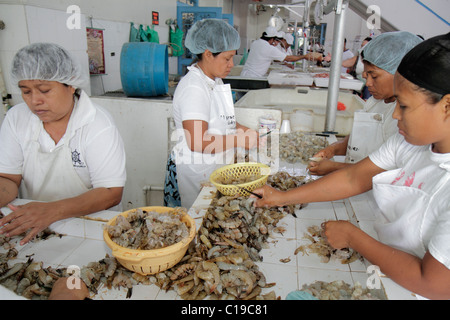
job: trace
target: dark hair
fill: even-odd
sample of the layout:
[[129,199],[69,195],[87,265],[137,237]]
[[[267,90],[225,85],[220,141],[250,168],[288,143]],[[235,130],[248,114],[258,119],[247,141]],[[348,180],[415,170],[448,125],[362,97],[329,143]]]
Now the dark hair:
[[367,37],[362,41],[366,41],[370,42],[372,39],[372,37]]
[[[201,61],[203,57],[204,52],[200,54],[198,54],[196,55],[197,59],[196,57],[196,61]],[[211,54],[215,57],[221,53],[222,52],[216,52],[218,53],[213,53]]]
[[436,104],[441,101],[444,95],[442,94],[436,93],[429,90],[421,87],[417,85],[413,84],[412,85],[412,89],[425,95],[428,103],[433,104],[433,105]]

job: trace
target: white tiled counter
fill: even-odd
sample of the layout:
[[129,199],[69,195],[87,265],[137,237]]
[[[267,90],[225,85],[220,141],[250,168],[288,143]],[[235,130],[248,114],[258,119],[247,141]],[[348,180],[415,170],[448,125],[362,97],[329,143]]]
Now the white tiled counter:
[[[357,280],[365,287],[369,275],[366,271],[369,263],[358,260],[349,264],[344,264],[334,261],[322,263],[317,255],[313,254],[307,255],[293,253],[300,245],[308,243],[303,238],[309,225],[319,225],[324,221],[334,219],[351,220],[372,236],[377,236],[373,230],[373,212],[378,209],[370,192],[365,194],[340,201],[316,203],[309,204],[296,212],[297,219],[290,214],[281,220],[277,226],[282,226],[287,230],[282,234],[273,233],[269,238],[269,248],[260,251],[263,261],[258,263],[259,268],[264,274],[268,283],[277,283],[274,287],[263,290],[273,291],[283,299],[292,291],[300,290],[304,284],[310,284],[317,280],[330,282],[340,279],[353,286]],[[103,227],[105,222],[119,213],[111,211],[102,211],[91,215],[89,220],[81,218],[69,219],[53,224],[51,229],[66,235],[60,238],[55,237],[22,246],[17,244],[16,248],[19,252],[18,257],[10,263],[26,261],[31,254],[35,261],[44,261],[44,266],[63,267],[74,265],[81,267],[86,265],[90,262],[102,260],[106,254],[111,255],[111,251],[103,240]],[[134,287],[131,299],[148,299],[152,300],[165,299],[181,299],[174,290],[167,291],[161,290],[155,285],[140,285]],[[205,186],[189,212],[195,218],[197,229],[201,223],[201,218],[205,213],[215,192],[215,188]],[[382,277],[381,281],[388,299],[416,299],[415,295],[399,286],[386,277]],[[127,289],[112,289],[100,288],[94,299],[126,299]],[[24,204],[26,200],[16,200],[14,204]],[[3,214],[8,214],[10,210],[2,207]],[[287,258],[291,260],[285,263],[279,261]]]

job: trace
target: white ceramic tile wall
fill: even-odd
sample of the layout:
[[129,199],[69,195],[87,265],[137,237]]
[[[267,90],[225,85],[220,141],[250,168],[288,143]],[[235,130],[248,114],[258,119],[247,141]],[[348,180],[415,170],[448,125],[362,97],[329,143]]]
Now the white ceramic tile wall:
[[[273,291],[283,299],[292,291],[301,289],[304,284],[308,285],[317,280],[326,281],[342,280],[352,285],[358,280],[364,287],[369,276],[366,272],[367,262],[358,260],[349,264],[341,264],[340,261],[321,262],[319,257],[314,254],[304,255],[300,253],[296,256],[293,251],[303,244],[310,244],[303,237],[310,225],[319,225],[325,220],[346,219],[354,215],[358,216],[361,212],[352,210],[358,207],[365,212],[376,204],[370,203],[374,199],[368,194],[341,201],[309,204],[300,210],[296,211],[297,218],[289,215],[282,219],[278,225],[287,229],[282,233],[272,233],[268,239],[268,247],[260,251],[263,261],[257,263],[260,269],[265,275],[267,283],[275,283],[273,287],[263,289],[263,293]],[[30,254],[35,261],[43,261],[45,266],[64,266],[75,265],[81,267],[93,261],[101,260],[107,254],[111,255],[111,251],[104,242],[102,236],[104,222],[75,218],[51,226],[60,232],[64,231],[67,235],[61,238],[56,237],[43,241],[28,244],[22,247],[18,246],[19,254],[17,261],[25,261]],[[131,299],[157,299],[172,300],[181,298],[173,290],[166,292],[153,285],[140,285],[134,287]],[[212,187],[205,187],[200,194],[190,212],[194,217],[198,228],[211,200],[211,193],[216,189]],[[382,284],[389,299],[417,299],[414,295],[385,277],[381,277]],[[126,299],[127,289],[112,289],[100,288],[95,298],[103,300],[120,299]],[[94,214],[90,217],[108,220],[119,212],[103,211]],[[370,229],[373,220],[360,220],[360,224]],[[22,204],[28,202],[24,200],[16,200],[14,204]],[[8,215],[9,209],[3,208],[2,212]],[[291,260],[286,262],[279,261],[287,258]]]

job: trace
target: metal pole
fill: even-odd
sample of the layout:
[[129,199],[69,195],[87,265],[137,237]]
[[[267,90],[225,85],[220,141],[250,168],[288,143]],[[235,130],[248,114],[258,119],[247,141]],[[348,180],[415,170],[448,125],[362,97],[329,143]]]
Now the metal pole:
[[345,13],[348,6],[348,0],[338,0],[335,11],[336,11],[335,17],[333,41],[331,65],[327,100],[327,107],[324,132],[328,133],[335,133],[335,125],[337,109],[339,90],[342,61],[344,42]]

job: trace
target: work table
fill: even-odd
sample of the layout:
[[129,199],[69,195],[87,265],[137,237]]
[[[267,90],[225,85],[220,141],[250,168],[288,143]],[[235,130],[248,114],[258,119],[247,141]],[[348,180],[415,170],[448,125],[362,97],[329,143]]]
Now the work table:
[[[357,281],[365,288],[368,277],[372,274],[367,273],[368,262],[358,260],[348,264],[342,264],[338,261],[331,261],[327,263],[322,263],[316,254],[303,255],[300,253],[295,256],[294,252],[300,245],[309,243],[303,238],[309,226],[318,225],[327,220],[349,220],[375,238],[376,234],[373,228],[374,214],[378,209],[371,192],[339,201],[312,203],[295,212],[296,216],[288,215],[281,220],[278,225],[285,228],[284,234],[274,233],[269,237],[268,249],[262,249],[261,254],[263,261],[257,263],[260,269],[266,277],[268,283],[276,283],[274,287],[265,290],[272,291],[283,300],[290,292],[301,289],[304,284],[311,284],[317,280],[328,282],[342,280],[353,286]],[[10,260],[10,264],[26,261],[31,254],[35,261],[44,261],[44,266],[63,267],[74,265],[81,267],[104,258],[106,254],[113,255],[103,240],[103,228],[105,222],[119,213],[112,211],[102,211],[90,215],[89,219],[73,218],[58,222],[52,225],[50,229],[65,235],[61,237],[53,237],[46,240],[20,246],[17,239],[16,249],[19,253],[16,259]],[[133,293],[130,299],[147,299],[151,300],[170,299],[181,299],[174,290],[165,291],[154,285],[144,285],[140,284],[133,287]],[[194,219],[198,228],[216,190],[212,187],[204,187],[189,212]],[[388,299],[417,299],[414,294],[401,287],[385,276],[381,275],[382,286]],[[94,299],[125,299],[127,292],[126,288],[116,289],[100,288]],[[301,170],[289,166],[281,168],[292,174],[302,174]],[[27,200],[18,199],[14,201],[15,205],[25,204]],[[2,213],[7,214],[11,211],[7,208],[2,208]],[[1,247],[0,252],[6,252]]]

